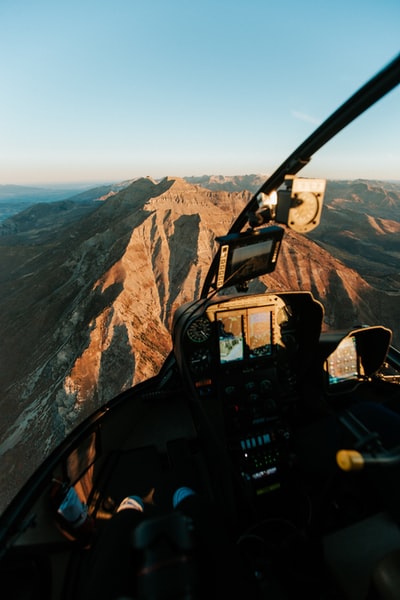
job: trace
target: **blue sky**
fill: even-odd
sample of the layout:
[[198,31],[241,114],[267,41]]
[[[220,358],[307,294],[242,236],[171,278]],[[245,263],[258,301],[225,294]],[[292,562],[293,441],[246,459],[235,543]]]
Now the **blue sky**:
[[[0,184],[117,181],[141,176],[270,173],[335,109],[400,52],[400,0],[338,0],[334,1],[204,0],[67,0],[0,0]],[[348,128],[302,174],[336,177],[400,178],[400,86]],[[365,147],[374,148],[374,155],[363,156]]]

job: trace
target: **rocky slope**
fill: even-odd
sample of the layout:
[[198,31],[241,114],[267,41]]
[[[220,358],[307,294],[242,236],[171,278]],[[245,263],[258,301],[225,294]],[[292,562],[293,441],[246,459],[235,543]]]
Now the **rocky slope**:
[[400,183],[394,183],[357,180],[346,182],[328,182],[323,214],[320,225],[309,236],[350,267],[354,269],[376,288],[395,292],[400,289]]

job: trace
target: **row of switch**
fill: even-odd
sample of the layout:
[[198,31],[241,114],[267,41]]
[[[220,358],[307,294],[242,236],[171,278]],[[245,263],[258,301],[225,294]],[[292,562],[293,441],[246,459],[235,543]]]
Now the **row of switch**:
[[264,433],[264,434],[245,439],[240,442],[242,450],[246,450],[262,446],[271,442],[271,437],[268,433]]

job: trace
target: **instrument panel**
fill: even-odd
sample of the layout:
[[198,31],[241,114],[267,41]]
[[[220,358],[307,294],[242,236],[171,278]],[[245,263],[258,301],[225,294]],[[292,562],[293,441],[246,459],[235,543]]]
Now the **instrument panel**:
[[208,421],[214,424],[218,435],[226,440],[226,444],[242,476],[259,494],[276,486],[284,451],[290,438],[290,429],[286,417],[298,401],[301,390],[305,353],[313,339],[317,346],[323,312],[321,306],[309,292],[290,292],[281,294],[272,293],[202,299],[182,306],[175,313],[173,325],[174,352],[180,372],[192,399],[207,415]]
[[173,327],[174,349],[178,364],[186,382],[201,396],[212,394],[226,402],[236,396],[240,399],[240,407],[259,398],[268,399],[268,406],[277,412],[297,393],[298,372],[302,362],[298,351],[305,346],[305,338],[314,333],[315,343],[319,337],[322,309],[317,311],[317,325],[313,327],[309,320],[316,320],[311,309],[320,306],[309,292],[294,292],[281,294],[257,294],[246,296],[225,297],[209,300],[201,300],[184,305],[175,312]]

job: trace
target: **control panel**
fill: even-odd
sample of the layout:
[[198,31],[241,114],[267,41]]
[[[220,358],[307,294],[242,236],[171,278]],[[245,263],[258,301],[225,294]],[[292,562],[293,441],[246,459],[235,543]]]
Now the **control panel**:
[[[298,370],[302,363],[299,359],[304,343],[305,333],[300,323],[307,311],[314,315],[313,308],[320,305],[306,292],[281,294],[258,294],[245,296],[221,297],[206,301],[202,300],[185,305],[178,310],[174,319],[174,352],[185,382],[211,422],[215,420],[217,427],[223,426],[224,437],[236,468],[257,496],[279,487],[280,468],[285,461],[290,439],[290,429],[286,417],[298,400],[300,383],[302,375]],[[318,319],[322,314],[317,310]],[[319,325],[314,329],[319,333]]]

